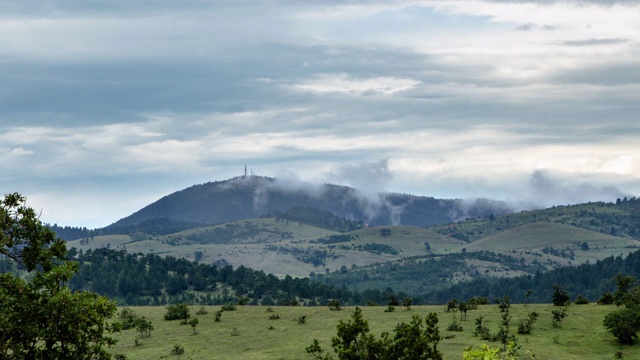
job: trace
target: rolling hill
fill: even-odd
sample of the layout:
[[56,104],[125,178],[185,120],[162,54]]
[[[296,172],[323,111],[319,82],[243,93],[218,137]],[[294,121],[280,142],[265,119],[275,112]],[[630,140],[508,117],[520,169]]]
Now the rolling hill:
[[635,198],[609,203],[591,203],[506,214],[502,203],[478,200],[470,203],[406,195],[390,194],[368,197],[351,188],[327,184],[318,186],[298,183],[286,183],[275,179],[252,176],[199,185],[171,194],[104,229],[95,230],[69,242],[69,246],[82,250],[104,248],[177,257],[206,264],[243,266],[284,277],[318,277],[338,286],[345,284],[353,288],[395,286],[408,291],[424,291],[478,278],[513,277],[588,263],[633,252],[640,246],[640,201]]

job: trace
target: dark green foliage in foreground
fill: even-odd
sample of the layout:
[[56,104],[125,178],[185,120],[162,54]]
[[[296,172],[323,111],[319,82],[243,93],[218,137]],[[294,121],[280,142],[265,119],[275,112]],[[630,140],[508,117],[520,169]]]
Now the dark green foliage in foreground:
[[[435,313],[428,314],[423,321],[418,315],[414,316],[408,324],[403,322],[396,325],[393,336],[385,332],[378,338],[370,334],[368,322],[363,317],[360,309],[356,307],[351,320],[345,322],[340,320],[337,326],[337,336],[332,338],[332,347],[339,360],[379,359],[383,360],[408,359],[428,359],[441,360],[442,356],[437,347],[441,337],[437,327],[438,319]],[[332,355],[326,353],[319,345],[318,341],[314,340],[312,344],[305,350],[316,359],[325,360],[334,359]]]
[[110,359],[111,355],[103,347],[115,344],[113,339],[105,335],[119,330],[119,324],[109,324],[108,319],[116,313],[115,303],[89,292],[72,292],[65,285],[77,269],[76,263],[65,261],[66,244],[40,222],[34,210],[25,205],[26,198],[15,193],[6,196],[0,203],[0,253],[30,273],[27,280],[9,273],[0,274],[0,359]]
[[618,287],[613,297],[617,306],[624,306],[625,308],[616,310],[605,316],[603,323],[604,327],[611,331],[613,335],[617,337],[621,344],[632,345],[638,337],[636,332],[640,331],[640,286],[637,285],[637,280],[633,277],[619,274],[616,279]]

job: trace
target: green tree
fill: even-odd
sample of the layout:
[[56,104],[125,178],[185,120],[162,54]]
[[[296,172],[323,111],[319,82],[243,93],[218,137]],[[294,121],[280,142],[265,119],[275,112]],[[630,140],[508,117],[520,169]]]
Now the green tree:
[[553,289],[554,289],[552,300],[554,305],[557,306],[565,306],[569,304],[570,302],[570,297],[566,291],[562,289],[557,285],[553,285]]
[[155,329],[154,328],[151,321],[147,320],[143,315],[143,317],[137,318],[135,322],[136,331],[140,333],[140,337],[144,338],[145,337],[149,337],[151,333],[151,331]]
[[196,327],[199,322],[200,321],[196,318],[193,318],[187,323],[192,327],[193,331],[194,336],[196,333]]
[[0,203],[0,253],[23,267],[29,273],[28,280],[12,274],[0,274],[0,359],[110,359],[111,355],[104,348],[115,344],[115,340],[107,335],[120,330],[119,323],[108,324],[108,319],[116,314],[116,303],[90,292],[71,292],[66,285],[77,269],[77,263],[65,260],[67,252],[65,242],[55,236],[53,232],[43,225],[32,208],[25,206],[26,198],[16,192],[5,196]]
[[[428,314],[423,321],[419,316],[414,315],[410,323],[400,323],[395,326],[393,338],[387,333],[383,333],[381,337],[377,338],[369,333],[369,323],[363,318],[360,308],[356,307],[351,320],[345,322],[340,320],[337,327],[337,336],[332,338],[332,347],[339,360],[379,359],[383,360],[410,359],[417,359],[424,360],[428,359],[441,360],[442,356],[437,347],[441,337],[437,327],[438,319],[435,313]],[[318,340],[314,340],[312,344],[306,348],[307,353],[319,360],[329,360],[334,359],[330,354],[326,354],[319,344]]]
[[616,282],[618,286],[617,291],[612,295],[617,306],[625,305],[625,308],[616,310],[606,315],[603,321],[603,325],[615,336],[616,336],[621,344],[633,345],[634,340],[638,338],[637,333],[640,329],[640,287],[636,285],[637,281],[633,276],[622,276],[620,273],[616,278]]
[[633,276],[623,276],[622,274],[618,274],[616,278],[616,282],[617,288],[613,295],[614,303],[618,306],[624,304],[628,304],[628,298],[632,288],[633,288],[637,281]]
[[470,308],[469,304],[466,302],[462,302],[458,304],[458,309],[460,312],[461,320],[463,320],[463,313],[464,315],[464,319],[466,322],[466,318],[467,312]]
[[640,328],[640,312],[634,309],[628,308],[617,310],[606,315],[603,321],[603,325],[617,338],[621,344],[630,345],[634,344],[634,340],[638,338],[637,333]]
[[407,309],[405,310],[410,310],[413,300],[412,298],[406,297],[403,300],[403,306]]
[[167,312],[164,316],[165,320],[182,320],[182,324],[186,324],[187,320],[190,316],[189,309],[187,305],[183,303],[179,304],[173,304],[166,307]]

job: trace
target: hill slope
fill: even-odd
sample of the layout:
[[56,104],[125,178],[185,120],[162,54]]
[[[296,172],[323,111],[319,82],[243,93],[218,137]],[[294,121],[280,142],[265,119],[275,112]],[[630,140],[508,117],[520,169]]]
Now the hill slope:
[[245,176],[224,181],[201,184],[168,195],[109,226],[111,231],[155,219],[163,219],[181,224],[187,223],[205,225],[219,224],[244,219],[249,219],[286,211],[293,207],[309,207],[330,212],[340,217],[369,223],[371,225],[400,225],[425,226],[449,222],[468,217],[479,217],[510,212],[504,203],[481,199],[470,201],[456,200],[399,194],[388,194],[370,195],[349,187],[326,184],[318,185],[254,176]]

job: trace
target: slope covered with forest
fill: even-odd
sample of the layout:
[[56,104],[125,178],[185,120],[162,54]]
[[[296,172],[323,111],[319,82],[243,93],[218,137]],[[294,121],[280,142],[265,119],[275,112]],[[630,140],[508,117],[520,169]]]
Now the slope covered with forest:
[[482,217],[491,214],[503,214],[510,211],[505,203],[481,199],[466,201],[455,199],[436,199],[432,197],[388,193],[372,194],[348,187],[328,184],[321,185],[254,176],[244,176],[227,180],[196,185],[168,195],[111,225],[104,230],[112,234],[132,230],[132,226],[137,226],[151,220],[171,221],[177,224],[212,225],[286,212],[292,208],[312,208],[333,213],[336,216],[371,225],[400,225],[425,226],[450,222],[469,217]]

